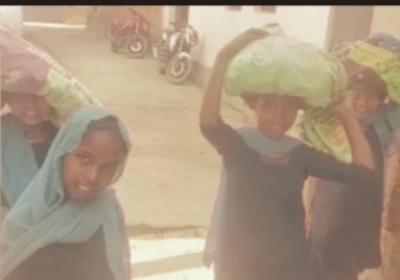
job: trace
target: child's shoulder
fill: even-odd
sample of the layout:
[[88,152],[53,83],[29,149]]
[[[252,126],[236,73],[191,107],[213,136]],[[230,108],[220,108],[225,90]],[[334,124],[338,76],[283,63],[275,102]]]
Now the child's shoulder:
[[9,111],[8,113],[2,114],[1,117],[1,125],[5,125],[9,124],[14,123],[15,119],[15,118]]
[[277,139],[268,137],[261,131],[257,128],[249,126],[245,126],[235,129],[240,135],[246,144],[247,146],[261,154],[264,154],[270,156],[277,156],[287,154],[302,147],[308,147],[308,144],[302,140],[296,137],[289,135],[285,135],[284,137]]

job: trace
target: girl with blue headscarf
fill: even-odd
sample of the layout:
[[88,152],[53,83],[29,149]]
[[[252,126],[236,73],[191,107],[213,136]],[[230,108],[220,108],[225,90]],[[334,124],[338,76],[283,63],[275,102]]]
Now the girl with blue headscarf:
[[98,107],[80,109],[70,117],[60,130],[41,169],[6,216],[1,231],[1,278],[8,280],[41,279],[62,280],[80,279],[91,280],[130,280],[130,261],[128,241],[126,234],[123,213],[111,186],[121,177],[130,148],[130,141],[126,130],[117,117]]
[[49,119],[54,111],[54,110],[43,97],[34,94],[18,93],[11,93],[2,91],[2,101],[10,107],[10,112],[1,116],[1,149],[2,153],[1,162],[2,171],[1,188],[1,204],[3,217],[14,204],[33,178],[37,173],[42,165],[53,140],[56,135],[58,130]]

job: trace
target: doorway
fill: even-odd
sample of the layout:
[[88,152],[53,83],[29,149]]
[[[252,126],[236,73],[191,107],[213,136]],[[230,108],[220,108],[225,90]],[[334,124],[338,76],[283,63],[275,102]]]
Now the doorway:
[[365,39],[370,35],[371,28],[374,9],[374,6],[331,6],[331,10],[329,22],[328,33],[326,44],[326,48],[330,49],[337,44],[341,43],[352,42]]

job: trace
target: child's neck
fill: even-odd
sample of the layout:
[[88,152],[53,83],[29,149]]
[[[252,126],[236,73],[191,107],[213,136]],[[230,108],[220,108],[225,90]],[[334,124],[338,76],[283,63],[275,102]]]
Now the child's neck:
[[257,128],[265,137],[266,137],[272,140],[276,140],[277,141],[285,138],[286,136],[287,138],[286,134],[280,135],[281,136],[276,136],[270,135],[264,131],[257,125],[253,127]]
[[41,124],[33,125],[25,125],[24,128],[25,136],[27,140],[31,143],[41,143],[45,141],[46,137],[45,123],[43,122],[39,123]]

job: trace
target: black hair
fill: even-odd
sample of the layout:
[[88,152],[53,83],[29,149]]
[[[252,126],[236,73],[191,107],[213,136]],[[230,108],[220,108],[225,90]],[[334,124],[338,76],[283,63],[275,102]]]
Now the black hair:
[[388,90],[387,85],[379,75],[369,68],[367,68],[355,75],[352,75],[348,82],[348,88],[349,88],[356,91],[362,89],[366,88],[371,89],[376,93],[379,94],[382,99],[386,99],[388,95]]
[[10,96],[17,94],[25,94],[27,93],[19,92],[15,92],[15,93],[3,90],[1,90],[1,96],[2,100],[3,98],[7,99]]
[[382,84],[382,82],[378,80],[366,80],[362,82],[352,81],[349,82],[349,88],[355,91],[361,90],[364,89],[371,89],[375,91],[380,97],[381,99],[385,100],[388,96],[388,92],[386,84]]
[[[20,95],[30,95],[38,97],[44,98],[43,96],[39,95],[36,94],[32,92],[33,93],[17,92],[12,92],[1,90],[1,105],[8,104],[9,99],[13,97],[13,96]],[[45,99],[46,101],[53,110],[55,108],[49,104],[47,100],[48,99]]]
[[[242,98],[244,102],[251,110],[255,110],[257,103],[259,99],[264,97],[266,96],[258,95],[244,95],[246,96],[242,96]],[[300,97],[299,99],[302,103],[302,107],[306,106],[305,102]]]
[[255,96],[256,95],[252,96],[243,96],[242,98],[244,102],[251,110],[255,110],[257,103],[258,100],[260,96]]
[[105,130],[116,133],[121,139],[126,147],[126,143],[124,137],[121,132],[118,118],[114,116],[108,116],[101,119],[92,121],[89,125],[86,131],[86,135],[87,134],[93,131],[100,130]]
[[92,121],[89,125],[88,127],[88,131],[91,130],[96,130],[100,129],[109,130],[115,130],[119,132],[119,124],[118,119],[114,116],[108,116],[101,119]]
[[114,182],[120,178],[123,172],[124,168],[123,168],[125,164],[129,150],[129,148],[125,139],[121,131],[120,123],[117,117],[115,116],[108,116],[101,119],[97,120],[91,122],[88,127],[85,134],[87,135],[88,133],[99,130],[104,130],[116,133],[123,143],[124,147],[124,151],[125,155],[123,160],[120,163],[120,167],[114,176]]
[[7,91],[1,90],[1,103],[3,104],[7,103],[7,101],[8,97],[11,93]]

